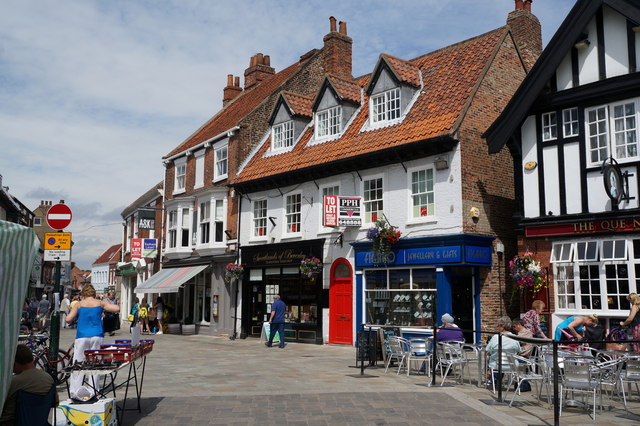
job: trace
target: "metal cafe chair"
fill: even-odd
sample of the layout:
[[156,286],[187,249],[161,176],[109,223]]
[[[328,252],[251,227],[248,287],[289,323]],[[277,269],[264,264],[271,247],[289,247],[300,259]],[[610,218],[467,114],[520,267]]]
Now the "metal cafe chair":
[[632,385],[636,385],[634,386],[640,397],[640,356],[635,356],[631,356],[627,359],[626,363],[626,367],[623,371],[621,375],[621,379],[623,384],[628,384],[629,388],[629,396],[632,392]]
[[[572,393],[593,394],[593,410],[592,417],[595,422],[596,416],[596,399],[601,381],[601,371],[592,364],[592,358],[576,357],[566,357],[563,361],[563,367],[564,371],[560,388],[559,413],[561,417],[565,398],[565,393],[572,392]],[[600,408],[602,411],[602,396],[600,395],[601,400]]]
[[423,338],[413,338],[409,340],[409,349],[407,355],[407,376],[409,376],[412,367],[412,363],[418,365],[417,369],[422,372],[422,366],[425,366],[424,370],[427,375],[430,375],[430,369],[432,354],[431,342]]
[[388,339],[388,355],[387,362],[385,368],[385,373],[387,372],[391,362],[398,362],[398,369],[396,374],[399,374],[403,366],[407,367],[406,366],[408,353],[409,343],[407,339],[397,336],[390,336]]
[[[515,378],[516,381],[516,389],[514,390],[514,394],[509,404],[511,407],[517,395],[520,394],[520,388],[523,382],[525,381],[534,383],[538,392],[538,399],[539,401],[542,389],[542,384],[546,384],[547,396],[548,403],[551,407],[550,394],[550,389],[547,377],[544,373],[545,366],[543,360],[537,359],[528,359],[521,356],[510,353],[508,353],[507,358],[509,365],[509,369],[512,373],[509,382],[508,388],[510,388]],[[538,382],[541,382],[539,389],[538,386]]]
[[612,398],[614,389],[617,393],[619,398],[621,397],[626,410],[627,407],[626,397],[622,380],[622,368],[626,361],[626,357],[618,357],[613,359],[600,362],[595,362],[592,368],[599,370],[600,382],[599,392],[602,400],[603,387],[605,386],[610,387],[610,395]]
[[450,371],[455,370],[459,370],[459,379],[461,383],[464,383],[464,370],[466,366],[469,377],[470,385],[472,379],[469,368],[469,364],[461,342],[450,342],[452,343],[439,342],[437,346],[438,358],[438,364],[442,378],[442,385]]

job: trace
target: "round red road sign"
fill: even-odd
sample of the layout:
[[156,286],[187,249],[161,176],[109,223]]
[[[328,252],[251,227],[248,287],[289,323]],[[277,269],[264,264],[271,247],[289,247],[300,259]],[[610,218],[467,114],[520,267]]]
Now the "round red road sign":
[[47,222],[50,227],[56,230],[62,230],[66,228],[71,223],[72,217],[72,211],[67,205],[63,204],[57,204],[50,207],[46,217]]

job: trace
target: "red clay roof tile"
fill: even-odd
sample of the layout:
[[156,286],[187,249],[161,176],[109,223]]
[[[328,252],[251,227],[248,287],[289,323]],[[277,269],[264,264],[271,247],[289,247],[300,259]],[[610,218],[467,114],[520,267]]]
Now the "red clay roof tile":
[[281,94],[283,98],[290,110],[293,115],[308,117],[312,117],[312,105],[313,99],[312,97],[303,95],[288,91],[283,91]]
[[403,60],[387,54],[381,54],[381,59],[387,63],[399,81],[415,87],[420,87],[419,67],[409,61]]
[[347,100],[359,104],[361,100],[361,86],[354,81],[348,81],[337,77],[332,75],[328,75],[327,78],[329,82],[338,95],[342,100]]
[[94,265],[107,263],[117,261],[119,260],[117,255],[121,249],[121,244],[117,244],[108,248],[93,264]]
[[[363,106],[345,133],[336,139],[317,144],[307,144],[313,134],[313,128],[308,128],[295,147],[289,152],[277,156],[263,157],[271,142],[269,137],[237,175],[235,182],[240,183],[263,178],[293,170],[297,170],[330,162],[437,137],[453,134],[471,96],[484,71],[506,30],[502,27],[493,31],[424,55],[408,62],[422,73],[424,88],[402,122],[397,124],[372,130],[360,131],[369,118],[368,97],[365,97]],[[365,75],[353,80],[364,88],[369,82],[371,75]],[[401,69],[403,74],[411,68],[391,59],[396,70]]]

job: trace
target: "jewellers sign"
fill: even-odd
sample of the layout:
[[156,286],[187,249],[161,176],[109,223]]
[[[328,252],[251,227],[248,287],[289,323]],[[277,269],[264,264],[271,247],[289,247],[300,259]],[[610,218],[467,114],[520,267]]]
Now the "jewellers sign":
[[362,224],[361,206],[362,204],[362,197],[324,196],[323,203],[323,225],[327,227],[358,226],[359,228]]
[[626,218],[620,219],[597,220],[584,222],[575,222],[560,224],[533,226],[526,227],[525,232],[526,237],[564,236],[565,235],[577,235],[606,233],[640,232],[640,218]]

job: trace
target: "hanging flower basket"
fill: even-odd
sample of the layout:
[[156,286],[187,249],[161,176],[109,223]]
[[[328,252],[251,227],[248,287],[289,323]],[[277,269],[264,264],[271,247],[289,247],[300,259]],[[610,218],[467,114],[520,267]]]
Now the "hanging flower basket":
[[320,273],[322,269],[322,262],[318,258],[314,257],[304,258],[301,262],[300,269],[301,273],[309,278],[311,278],[316,275]]
[[244,267],[240,264],[230,263],[225,266],[225,273],[224,280],[227,284],[235,280],[239,280],[242,275],[244,271]]
[[536,259],[532,253],[527,252],[522,255],[516,255],[509,263],[510,275],[514,283],[514,292],[518,291],[522,292],[527,291],[534,295],[543,289],[548,287],[547,276],[547,268],[541,266],[541,263]]
[[401,236],[401,231],[397,230],[397,227],[390,226],[384,219],[380,219],[375,222],[375,226],[368,230],[366,237],[373,242],[373,251],[379,253],[382,259],[387,259],[393,245],[397,243]]

